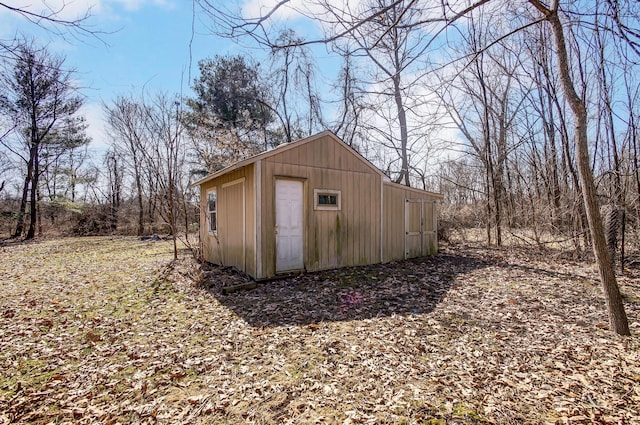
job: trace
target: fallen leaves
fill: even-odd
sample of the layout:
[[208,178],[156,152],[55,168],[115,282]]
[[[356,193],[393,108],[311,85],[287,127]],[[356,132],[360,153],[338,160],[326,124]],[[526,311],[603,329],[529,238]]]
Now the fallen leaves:
[[[89,238],[44,241],[5,248],[0,272],[0,384],[0,423],[191,423],[279,423],[578,424],[628,424],[640,421],[640,358],[638,337],[620,338],[600,327],[607,319],[594,268],[587,264],[549,260],[519,251],[447,250],[437,257],[302,275],[258,285],[256,289],[223,295],[220,288],[244,282],[243,277],[219,266],[202,270],[188,258],[171,263],[171,245],[163,241],[143,242],[130,238]],[[630,320],[639,324],[640,279],[631,271],[620,279]]]

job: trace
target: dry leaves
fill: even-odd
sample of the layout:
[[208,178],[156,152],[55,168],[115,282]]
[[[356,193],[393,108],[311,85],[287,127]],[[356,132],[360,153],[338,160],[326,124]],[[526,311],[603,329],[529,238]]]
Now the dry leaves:
[[[165,241],[143,242],[128,238],[88,238],[52,240],[0,248],[0,423],[268,423],[521,424],[628,424],[640,422],[640,344],[637,336],[622,339],[610,333],[595,270],[587,264],[547,259],[515,250],[448,249],[437,257],[303,275],[261,284],[254,290],[222,295],[221,287],[243,282],[243,277],[223,268],[200,269],[187,258],[170,264],[171,248]],[[635,269],[619,279],[634,332],[640,334],[640,280]]]

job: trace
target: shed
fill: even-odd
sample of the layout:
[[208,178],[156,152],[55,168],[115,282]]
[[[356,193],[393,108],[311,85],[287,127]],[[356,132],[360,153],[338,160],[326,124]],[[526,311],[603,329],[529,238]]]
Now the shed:
[[371,163],[328,130],[237,162],[194,183],[200,187],[201,197],[200,235],[203,258],[208,262],[237,268],[255,279],[266,279],[281,274],[299,271],[315,271],[346,266],[365,265],[437,253],[437,211],[442,195],[393,183]]

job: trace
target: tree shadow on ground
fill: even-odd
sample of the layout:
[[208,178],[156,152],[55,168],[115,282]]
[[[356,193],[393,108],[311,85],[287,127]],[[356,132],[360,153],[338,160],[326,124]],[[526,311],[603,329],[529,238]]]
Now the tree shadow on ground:
[[8,247],[25,245],[30,244],[30,245],[35,244],[42,242],[45,239],[41,237],[30,238],[32,239],[26,239],[22,237],[15,238],[8,236],[4,237],[0,237],[0,247]]
[[322,272],[306,273],[279,280],[259,283],[256,289],[223,295],[223,287],[250,280],[226,268],[208,265],[205,270],[205,286],[220,302],[252,326],[260,328],[293,325],[306,325],[328,321],[362,320],[397,315],[419,314],[431,312],[455,283],[457,275],[486,267],[491,264],[478,258],[444,253],[435,256],[366,266],[344,268]]

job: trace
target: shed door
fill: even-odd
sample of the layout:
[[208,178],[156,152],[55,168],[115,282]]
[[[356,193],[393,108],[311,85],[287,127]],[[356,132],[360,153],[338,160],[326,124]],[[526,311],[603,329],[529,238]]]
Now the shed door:
[[304,267],[304,233],[303,210],[303,182],[291,180],[282,180],[278,179],[276,182],[276,188],[275,192],[276,200],[275,204],[276,210],[275,235],[276,243],[276,272],[281,272],[297,270],[302,270]]
[[435,201],[427,200],[423,200],[422,205],[422,255],[435,254],[437,253],[437,210]]
[[423,255],[423,236],[422,232],[423,228],[423,215],[422,200],[417,199],[405,199],[405,258],[413,258]]
[[236,181],[223,185],[219,203],[220,217],[219,233],[223,251],[223,264],[226,266],[232,266],[242,271],[245,271],[245,211],[244,188],[244,178]]

